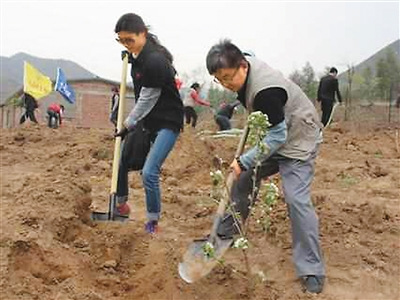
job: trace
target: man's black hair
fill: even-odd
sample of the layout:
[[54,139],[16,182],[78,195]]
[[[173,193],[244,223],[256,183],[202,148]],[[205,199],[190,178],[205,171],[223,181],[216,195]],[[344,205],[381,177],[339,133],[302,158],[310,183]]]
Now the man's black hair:
[[335,67],[333,67],[331,68],[330,69],[329,73],[336,73],[337,75],[338,71]]
[[213,74],[217,72],[217,70],[224,68],[236,68],[240,66],[241,62],[245,59],[243,54],[241,50],[228,39],[224,39],[217,44],[213,46],[209,51],[206,58],[206,64],[209,74]]

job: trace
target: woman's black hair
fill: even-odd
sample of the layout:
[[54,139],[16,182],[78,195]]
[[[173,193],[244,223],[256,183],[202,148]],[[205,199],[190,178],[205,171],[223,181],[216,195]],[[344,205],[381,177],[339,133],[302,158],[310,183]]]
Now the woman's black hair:
[[217,70],[224,68],[235,68],[239,67],[242,62],[245,58],[241,50],[228,39],[224,39],[217,44],[212,47],[209,51],[206,58],[206,64],[209,74],[213,74],[217,72]]
[[156,35],[149,32],[149,27],[145,25],[142,19],[139,15],[132,13],[127,13],[120,17],[114,29],[115,33],[119,32],[124,31],[132,32],[137,34],[145,32],[147,39],[151,42],[164,54],[168,61],[172,64],[173,60],[173,56],[172,55],[167,48],[162,45],[161,44]]
[[200,86],[200,84],[196,82],[194,83],[190,86],[190,88],[195,89],[199,88]]

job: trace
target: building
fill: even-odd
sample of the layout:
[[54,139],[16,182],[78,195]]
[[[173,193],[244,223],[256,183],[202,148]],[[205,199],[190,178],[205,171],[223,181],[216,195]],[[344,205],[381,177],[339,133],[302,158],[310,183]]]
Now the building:
[[[37,118],[39,122],[46,122],[47,108],[50,103],[55,102],[65,105],[65,114],[64,119],[70,122],[77,127],[90,128],[112,128],[113,126],[109,119],[112,91],[112,87],[119,86],[119,83],[117,82],[96,77],[96,78],[77,80],[69,80],[68,83],[75,91],[76,97],[76,103],[72,104],[68,102],[57,92],[53,92],[47,96],[38,100],[39,108],[37,111]],[[23,93],[22,87],[21,89],[8,98],[4,103],[0,105],[0,122],[3,128],[10,128],[18,126],[18,122],[23,110],[21,107],[15,107],[13,100],[21,97]],[[126,116],[134,105],[134,95],[132,86],[127,86],[125,113]]]

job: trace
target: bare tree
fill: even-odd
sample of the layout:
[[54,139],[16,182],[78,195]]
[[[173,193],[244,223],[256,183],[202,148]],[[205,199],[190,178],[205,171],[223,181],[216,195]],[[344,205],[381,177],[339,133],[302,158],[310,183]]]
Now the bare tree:
[[354,64],[348,64],[347,67],[347,85],[345,103],[345,121],[348,121],[352,108],[352,85],[353,79],[355,72]]

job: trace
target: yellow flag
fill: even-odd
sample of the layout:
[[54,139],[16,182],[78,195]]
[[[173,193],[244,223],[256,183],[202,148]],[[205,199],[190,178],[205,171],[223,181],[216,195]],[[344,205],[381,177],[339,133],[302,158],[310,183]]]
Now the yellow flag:
[[41,73],[25,60],[24,65],[24,92],[28,93],[36,99],[42,98],[52,92],[52,82],[50,78],[46,76]]

